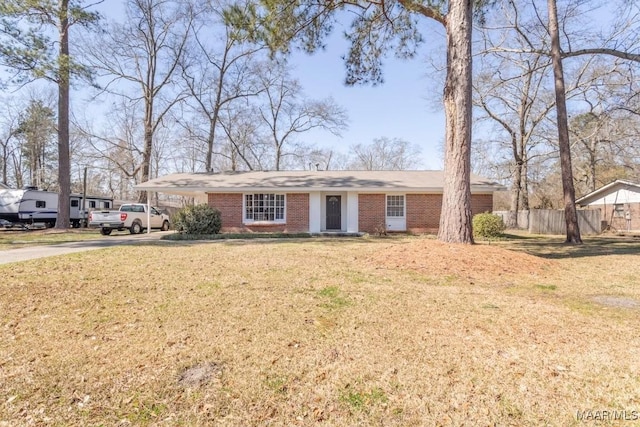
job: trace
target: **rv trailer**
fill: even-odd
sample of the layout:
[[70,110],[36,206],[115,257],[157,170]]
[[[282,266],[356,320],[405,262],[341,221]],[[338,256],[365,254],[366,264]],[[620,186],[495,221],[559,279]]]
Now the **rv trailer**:
[[[23,189],[0,189],[0,218],[18,224],[26,226],[41,224],[47,227],[53,227],[57,219],[58,207],[58,193],[49,191],[39,190],[33,187],[27,187]],[[83,212],[83,195],[73,193],[70,197],[70,221],[73,228],[78,228],[85,222],[87,217],[86,213],[91,209],[110,209],[113,205],[113,199],[87,195]]]

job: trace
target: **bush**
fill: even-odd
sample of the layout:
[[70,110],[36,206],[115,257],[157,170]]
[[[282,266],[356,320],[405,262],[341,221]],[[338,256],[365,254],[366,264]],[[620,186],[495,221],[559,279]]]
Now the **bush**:
[[173,219],[175,230],[181,233],[198,235],[217,234],[219,233],[222,225],[221,220],[221,216],[219,211],[205,204],[188,206],[179,210],[174,216]]
[[473,231],[475,236],[487,238],[493,238],[500,237],[506,228],[506,226],[500,216],[486,212],[474,216],[472,221]]

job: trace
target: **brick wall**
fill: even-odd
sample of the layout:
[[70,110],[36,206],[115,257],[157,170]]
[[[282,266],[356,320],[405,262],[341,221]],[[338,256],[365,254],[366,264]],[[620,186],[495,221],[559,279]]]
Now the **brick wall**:
[[[407,231],[414,233],[422,233],[429,232],[434,233],[438,231],[442,206],[442,194],[406,194],[406,221]],[[386,221],[386,194],[359,194],[359,229],[364,232],[375,233],[377,227]],[[471,198],[471,206],[473,214],[492,211],[493,205],[493,194],[474,194]]]
[[385,213],[386,203],[385,194],[359,194],[358,199],[358,219],[359,231],[374,234],[380,226],[385,227],[386,219],[386,211]]
[[406,209],[407,231],[414,233],[437,232],[439,225],[442,202],[442,195],[438,194],[406,194]]
[[599,208],[601,211],[601,218],[603,222],[603,232],[610,223],[612,231],[627,231],[628,226],[625,214],[629,210],[631,218],[630,229],[635,231],[640,230],[640,203],[624,203],[624,212],[622,217],[615,217],[612,213],[614,209],[614,205],[606,205],[606,210],[604,205],[599,205],[592,208]]
[[472,194],[471,199],[471,203],[472,215],[487,212],[491,213],[493,210],[493,194]]
[[239,230],[243,227],[242,218],[243,195],[235,193],[208,193],[208,205],[220,211],[222,223],[222,231],[233,230]]
[[[242,225],[243,211],[242,213],[243,195],[235,193],[209,193],[208,198],[209,205],[221,211],[223,232],[309,232],[309,193],[291,193],[286,195],[286,224],[250,225]],[[442,195],[438,194],[406,194],[407,231],[416,233],[431,232],[437,232],[439,225],[441,211]],[[358,211],[359,231],[375,233],[378,227],[386,225],[386,194],[360,194]],[[471,200],[473,214],[491,211],[493,206],[493,196],[489,194],[473,194]],[[635,229],[640,229],[640,205],[635,205],[635,211],[632,210],[632,217],[637,221],[638,225]]]
[[247,225],[243,224],[243,195],[236,193],[208,193],[208,204],[221,212],[222,228],[223,232],[309,232],[309,195],[295,193],[286,195],[286,224],[255,224]]
[[285,231],[292,232],[308,232],[310,227],[309,222],[309,193],[294,193],[286,195],[286,216],[287,222]]

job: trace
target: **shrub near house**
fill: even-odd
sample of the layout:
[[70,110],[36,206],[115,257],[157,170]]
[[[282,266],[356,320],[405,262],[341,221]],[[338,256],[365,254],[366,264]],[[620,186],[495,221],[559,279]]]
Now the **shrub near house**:
[[204,204],[188,206],[178,211],[174,216],[174,222],[175,228],[178,232],[186,234],[219,234],[222,225],[220,212],[216,209]]
[[492,238],[500,237],[506,228],[505,224],[500,216],[485,212],[474,216],[472,221],[474,235],[477,237]]

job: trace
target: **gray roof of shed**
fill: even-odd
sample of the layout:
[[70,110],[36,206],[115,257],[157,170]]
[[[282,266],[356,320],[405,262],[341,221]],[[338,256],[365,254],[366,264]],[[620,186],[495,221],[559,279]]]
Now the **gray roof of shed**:
[[[150,191],[173,194],[191,195],[195,193],[220,192],[248,192],[252,191],[277,192],[338,191],[377,192],[383,191],[392,192],[442,192],[444,183],[444,171],[250,171],[248,172],[200,173],[190,174],[173,174],[151,180],[135,186],[138,191]],[[471,191],[475,193],[491,192],[505,189],[501,184],[479,176],[471,175]]]

